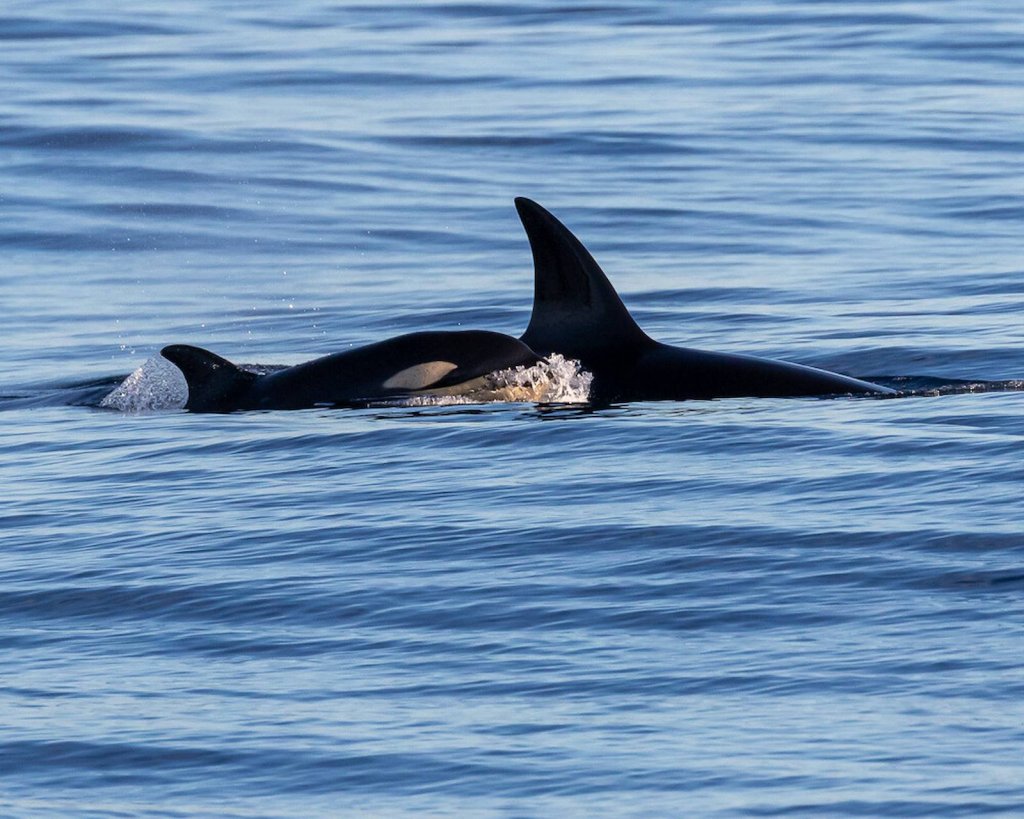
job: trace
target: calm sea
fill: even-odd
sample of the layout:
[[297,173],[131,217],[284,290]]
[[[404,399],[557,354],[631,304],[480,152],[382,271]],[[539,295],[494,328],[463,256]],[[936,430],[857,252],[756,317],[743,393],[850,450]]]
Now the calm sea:
[[[1024,13],[998,0],[919,2],[366,2],[7,0],[0,15],[0,783],[3,816],[1021,816],[1024,804],[1024,392],[1024,264]],[[475,328],[521,333],[533,298],[530,252],[511,201],[528,195],[558,214],[590,247],[645,330],[667,343],[778,357],[938,393],[894,400],[748,399],[611,406],[507,404],[197,415],[172,410],[126,413],[97,408],[102,394],[170,342],[202,345],[238,362],[291,363],[413,330]]]

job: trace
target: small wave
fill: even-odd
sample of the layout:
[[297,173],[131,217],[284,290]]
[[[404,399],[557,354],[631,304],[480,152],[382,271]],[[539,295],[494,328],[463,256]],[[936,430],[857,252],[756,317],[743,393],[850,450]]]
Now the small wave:
[[923,376],[881,376],[867,378],[872,382],[886,386],[896,391],[894,394],[882,397],[892,398],[915,397],[928,397],[977,393],[1008,392],[1017,392],[1024,391],[1024,380],[1016,379],[987,381],[954,379]]

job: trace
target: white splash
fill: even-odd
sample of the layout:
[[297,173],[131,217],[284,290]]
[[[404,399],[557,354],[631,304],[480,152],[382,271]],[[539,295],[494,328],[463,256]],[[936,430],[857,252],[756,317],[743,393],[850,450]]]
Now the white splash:
[[582,368],[579,361],[564,358],[558,354],[552,354],[547,359],[529,367],[521,365],[514,368],[498,371],[485,376],[479,383],[465,389],[458,388],[455,394],[424,394],[394,402],[404,406],[426,406],[499,402],[560,403],[586,403],[589,399],[593,375]]
[[558,354],[552,354],[547,359],[529,367],[519,366],[492,374],[487,378],[494,383],[494,390],[498,393],[507,393],[508,397],[495,400],[527,401],[537,403],[586,403],[589,399],[593,375],[582,368],[579,361],[565,358]]
[[146,361],[101,401],[100,406],[128,413],[139,413],[159,410],[180,409],[184,407],[188,397],[188,389],[184,376],[178,368],[159,354]]

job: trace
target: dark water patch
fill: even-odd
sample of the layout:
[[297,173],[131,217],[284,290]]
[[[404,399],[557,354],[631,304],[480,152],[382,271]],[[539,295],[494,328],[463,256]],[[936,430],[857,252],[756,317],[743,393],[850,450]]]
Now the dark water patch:
[[[89,111],[101,110],[105,108],[119,109],[123,102],[108,97],[76,95],[35,101],[33,103],[43,109],[49,108],[69,111],[73,109]],[[16,117],[11,117],[12,122],[18,121]]]
[[369,248],[378,245],[391,246],[396,243],[413,243],[417,245],[441,247],[454,250],[465,249],[476,249],[479,245],[479,240],[473,233],[464,233],[447,229],[404,227],[406,228],[378,228],[369,233],[364,240]]
[[194,747],[108,742],[92,742],[73,740],[25,740],[10,739],[0,742],[0,749],[5,757],[14,763],[8,772],[17,771],[24,775],[44,771],[59,778],[85,782],[96,776],[111,780],[134,781],[141,779],[164,781],[174,770],[204,768],[223,768],[234,764],[238,757],[230,752]]
[[934,552],[939,555],[950,553],[976,554],[991,553],[994,559],[999,553],[1006,552],[1015,553],[1020,552],[1024,563],[1024,534],[1007,534],[980,530],[969,534],[940,532],[923,532],[906,547],[928,552]]
[[[968,788],[958,788],[947,794],[926,799],[881,798],[877,799],[834,799],[810,800],[805,798],[781,808],[774,806],[755,806],[745,808],[744,812],[752,816],[819,816],[824,813],[835,816],[849,816],[876,817],[881,815],[892,816],[934,816],[937,812],[947,816],[971,817],[1004,814],[1008,805],[1003,799],[995,800],[980,799]],[[902,757],[892,761],[903,763],[907,761]]]
[[632,153],[686,155],[695,155],[705,153],[702,149],[683,143],[676,137],[662,133],[598,132],[591,133],[575,131],[552,135],[517,134],[441,135],[384,137],[385,142],[408,147],[427,147],[440,150],[477,150],[490,149],[523,151],[528,150],[542,150],[546,153],[581,155],[628,154]]
[[478,24],[481,29],[488,30],[497,24],[501,28],[553,25],[570,27],[580,18],[590,21],[599,20],[603,23],[639,23],[656,21],[665,18],[656,6],[609,4],[589,4],[569,5],[561,3],[548,5],[529,2],[512,3],[508,2],[489,4],[469,2],[431,2],[424,4],[391,4],[386,7],[362,5],[346,6],[352,18],[360,21],[360,25],[373,29],[387,30],[413,28],[426,22],[443,25],[453,20]]
[[149,583],[141,585],[82,585],[42,588],[37,591],[21,592],[9,589],[0,594],[6,614],[39,618],[80,619],[111,622],[136,621],[149,617],[171,620],[230,622],[279,621],[283,618],[306,622],[303,612],[314,620],[329,615],[334,623],[352,622],[370,610],[350,596],[345,602],[331,597],[309,600],[297,609],[285,593],[292,583],[283,580],[262,590],[244,583],[230,582],[202,587]]
[[249,795],[370,792],[413,793],[435,789],[442,783],[472,792],[484,787],[480,779],[488,780],[487,790],[504,777],[530,777],[528,763],[520,770],[498,750],[484,756],[494,757],[492,762],[461,760],[462,752],[451,755],[409,751],[404,753],[384,750],[369,739],[343,740],[304,747],[302,742],[279,741],[274,748],[256,746],[241,738],[229,749],[221,750],[178,741],[101,742],[80,740],[9,740],[0,744],[0,751],[18,763],[9,771],[29,780],[44,777],[55,786],[130,786],[166,784],[188,774],[230,778],[235,787],[244,786]]
[[985,393],[1016,392],[1024,391],[1024,380],[1013,379],[999,381],[957,380],[924,376],[867,376],[868,381],[897,390],[898,395],[881,397],[931,397]]
[[[228,136],[143,127],[117,128],[98,126],[54,127],[40,127],[17,125],[0,128],[0,146],[75,153],[104,152],[111,151],[183,153],[187,152],[244,154],[281,152],[292,155],[320,156],[328,152],[337,159],[336,148],[330,148],[320,140],[308,137],[286,140],[271,135],[243,134]],[[185,174],[193,172],[186,167]]]
[[833,8],[822,11],[785,5],[769,11],[752,12],[747,8],[741,15],[730,12],[713,11],[702,18],[708,23],[712,23],[725,29],[755,29],[794,26],[807,26],[810,30],[827,32],[848,30],[852,27],[903,28],[921,26],[930,26],[940,22],[941,18],[934,14],[912,13],[874,8],[857,8],[840,10]]
[[173,250],[187,251],[224,249],[231,247],[240,248],[253,242],[253,238],[235,237],[232,241],[220,234],[192,230],[186,235],[175,231],[138,230],[131,228],[111,228],[107,230],[93,230],[81,232],[56,233],[48,231],[10,231],[0,230],[0,243],[12,249],[45,251],[142,253],[160,250],[164,251]]
[[30,42],[46,40],[91,39],[102,38],[162,35],[180,35],[187,31],[179,26],[158,25],[112,17],[106,20],[100,20],[84,18],[11,16],[0,17],[0,41],[17,42],[21,41]]
[[52,688],[23,688],[7,686],[1,686],[0,691],[0,697],[16,697],[45,700],[54,699],[64,699],[69,698],[78,699],[90,696],[82,691],[72,689],[60,690]]
[[316,70],[289,68],[281,70],[258,70],[242,72],[221,72],[196,77],[195,81],[210,90],[261,88],[343,89],[348,93],[357,88],[374,92],[382,88],[403,89],[472,86],[492,86],[500,81],[501,77],[482,74],[473,75],[455,74],[446,76],[434,74],[429,76],[399,71],[366,71]]
[[1015,67],[1024,64],[1024,47],[1019,38],[1005,35],[994,28],[981,37],[972,37],[954,28],[950,28],[940,37],[915,38],[906,43],[906,47],[913,51],[925,54],[932,59],[959,63],[972,66],[989,65],[1004,67]]
[[941,575],[931,579],[930,586],[955,591],[971,591],[1019,594],[1024,591],[1024,536],[1017,545],[1017,551],[1021,551],[1022,565],[1020,570],[1014,571],[954,572]]
[[[973,346],[962,348],[952,348],[940,342],[926,346],[907,346],[897,343],[880,347],[869,347],[848,355],[828,358],[832,366],[827,366],[822,358],[807,362],[830,369],[849,371],[852,367],[864,374],[873,373],[890,385],[890,380],[906,388],[919,389],[940,388],[944,385],[959,387],[990,382],[997,384],[1004,382],[1011,386],[1024,375],[1024,363],[1020,350],[1014,347],[992,348]],[[854,338],[864,337],[855,333]]]
[[7,166],[5,172],[15,176],[33,179],[54,179],[83,182],[93,185],[121,190],[141,185],[165,188],[170,185],[192,188],[218,186],[231,183],[232,179],[225,179],[222,174],[205,172],[194,168],[166,168],[151,164],[138,164],[119,159],[116,165],[110,164],[109,156],[104,155],[98,162],[76,161],[73,165],[54,161],[17,163]]
[[164,129],[135,127],[131,128],[115,128],[96,126],[74,127],[51,127],[10,126],[0,129],[0,146],[65,151],[150,150],[166,150],[188,141],[183,134]]
[[949,218],[958,219],[974,219],[986,221],[1011,221],[1018,226],[1024,218],[1024,201],[1003,204],[987,203],[970,206],[949,209],[944,215]]
[[[630,302],[639,305],[662,305],[676,309],[682,306],[696,304],[726,304],[730,305],[747,304],[804,303],[806,295],[784,288],[715,286],[643,291],[629,294]],[[697,318],[697,315],[691,314],[690,318]],[[699,317],[703,318],[705,314],[701,313]]]
[[225,221],[251,219],[254,211],[235,208],[195,203],[136,201],[113,203],[100,203],[79,206],[78,211],[105,216],[119,216],[160,220],[169,218],[184,221],[197,221],[216,220]]
[[966,155],[1002,154],[1019,155],[1024,147],[1024,141],[1016,136],[1010,137],[993,136],[985,137],[966,135],[959,132],[924,134],[907,134],[883,136],[866,132],[851,132],[839,137],[834,134],[808,134],[807,139],[813,143],[827,145],[844,145],[871,146],[892,149],[911,148],[924,151],[948,152]]
[[[611,669],[604,675],[579,676],[571,666],[555,671],[542,663],[521,670],[530,672],[530,679],[493,677],[477,674],[475,678],[438,683],[420,681],[398,686],[386,691],[346,691],[346,697],[375,699],[383,695],[391,697],[464,698],[469,703],[475,701],[485,702],[491,698],[524,697],[539,701],[564,701],[568,703],[609,699],[623,703],[618,707],[623,711],[642,710],[642,706],[635,704],[637,700],[648,701],[666,697],[685,699],[702,697],[714,692],[724,696],[753,695],[780,697],[798,693],[807,683],[796,675],[767,673],[752,671],[718,675],[692,674],[683,668],[671,673],[645,675],[642,668],[623,666]],[[861,690],[866,687],[861,682],[848,679],[841,685],[835,685],[835,690]],[[636,674],[643,675],[645,680],[642,691],[624,681]],[[653,728],[641,733],[654,733]],[[623,704],[631,700],[634,704]]]

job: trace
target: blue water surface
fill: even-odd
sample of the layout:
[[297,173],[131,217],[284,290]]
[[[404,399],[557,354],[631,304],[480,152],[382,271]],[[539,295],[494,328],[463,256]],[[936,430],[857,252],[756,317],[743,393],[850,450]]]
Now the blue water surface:
[[[1024,811],[1024,321],[1024,15],[1002,2],[761,2],[267,3],[246,0],[6,2],[0,11],[0,305],[4,324],[0,371],[0,813],[11,816],[611,815],[1014,816]],[[196,415],[178,411],[126,414],[96,407],[99,395],[170,342],[204,345],[234,360],[287,364],[414,330],[478,328],[521,334],[533,299],[530,251],[511,202],[519,194],[541,201],[582,237],[649,334],[669,343],[779,357],[915,389],[905,399],[742,399],[610,406],[506,404]]]

